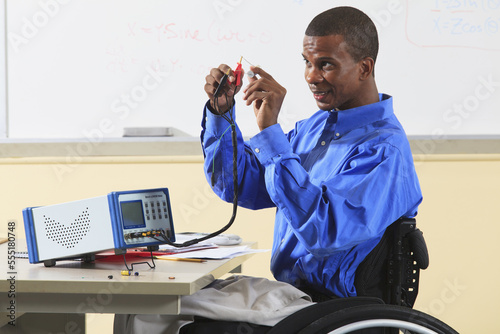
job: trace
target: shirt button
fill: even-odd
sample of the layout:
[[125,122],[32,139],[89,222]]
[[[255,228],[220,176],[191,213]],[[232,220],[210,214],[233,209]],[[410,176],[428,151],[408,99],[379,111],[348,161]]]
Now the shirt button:
[[340,133],[336,133],[335,136],[338,137],[340,136]]
[[325,146],[326,144],[325,140],[324,142],[323,140],[321,143],[321,146]]
[[258,153],[260,153],[260,149],[259,148],[255,148],[255,152]]

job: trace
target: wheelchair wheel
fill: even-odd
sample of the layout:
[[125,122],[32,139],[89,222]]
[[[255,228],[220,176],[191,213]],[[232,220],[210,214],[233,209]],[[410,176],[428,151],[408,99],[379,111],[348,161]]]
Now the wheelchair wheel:
[[459,334],[455,330],[441,321],[429,315],[409,308],[392,305],[364,305],[341,310],[328,315],[312,323],[297,334],[328,334],[363,333],[398,333],[433,334]]

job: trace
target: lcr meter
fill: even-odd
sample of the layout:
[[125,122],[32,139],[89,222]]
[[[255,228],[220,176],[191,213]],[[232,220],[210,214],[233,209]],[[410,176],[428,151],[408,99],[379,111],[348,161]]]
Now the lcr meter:
[[29,207],[23,210],[24,223],[28,249],[28,255],[30,263],[38,263],[43,262],[47,266],[53,266],[58,259],[85,257],[102,251],[114,249],[118,253],[123,253],[129,248],[142,247],[155,248],[164,242],[155,237],[163,235],[173,242],[175,238],[168,188],[158,188],[156,189],[111,192],[108,195],[53,205],[38,207]]

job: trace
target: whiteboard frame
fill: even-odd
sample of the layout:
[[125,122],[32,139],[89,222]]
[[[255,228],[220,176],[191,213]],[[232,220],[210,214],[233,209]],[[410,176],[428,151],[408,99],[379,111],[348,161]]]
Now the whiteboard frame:
[[0,52],[0,138],[8,138],[8,120],[7,79],[7,61],[6,28],[7,21],[6,12],[6,0],[0,0],[0,45],[4,45],[4,52]]

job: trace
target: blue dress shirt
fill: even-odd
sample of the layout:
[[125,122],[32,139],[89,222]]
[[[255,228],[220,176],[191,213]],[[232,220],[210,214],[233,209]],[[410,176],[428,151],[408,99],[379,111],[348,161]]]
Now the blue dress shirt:
[[[403,216],[412,217],[416,215],[422,196],[409,145],[405,132],[393,112],[392,97],[380,93],[380,102],[342,111],[319,111],[309,118],[296,123],[294,130],[285,135],[279,124],[268,127],[245,143],[237,127],[238,149],[238,165],[239,205],[251,209],[276,207],[271,269],[277,280],[288,282],[298,287],[306,286],[324,293],[341,297],[355,296],[354,277],[358,266],[379,241],[387,226]],[[205,173],[210,183],[213,172],[215,180],[214,191],[225,201],[232,202],[233,196],[232,165],[232,146],[229,125],[223,118],[210,112],[206,105],[202,126],[201,140],[205,157]]]

